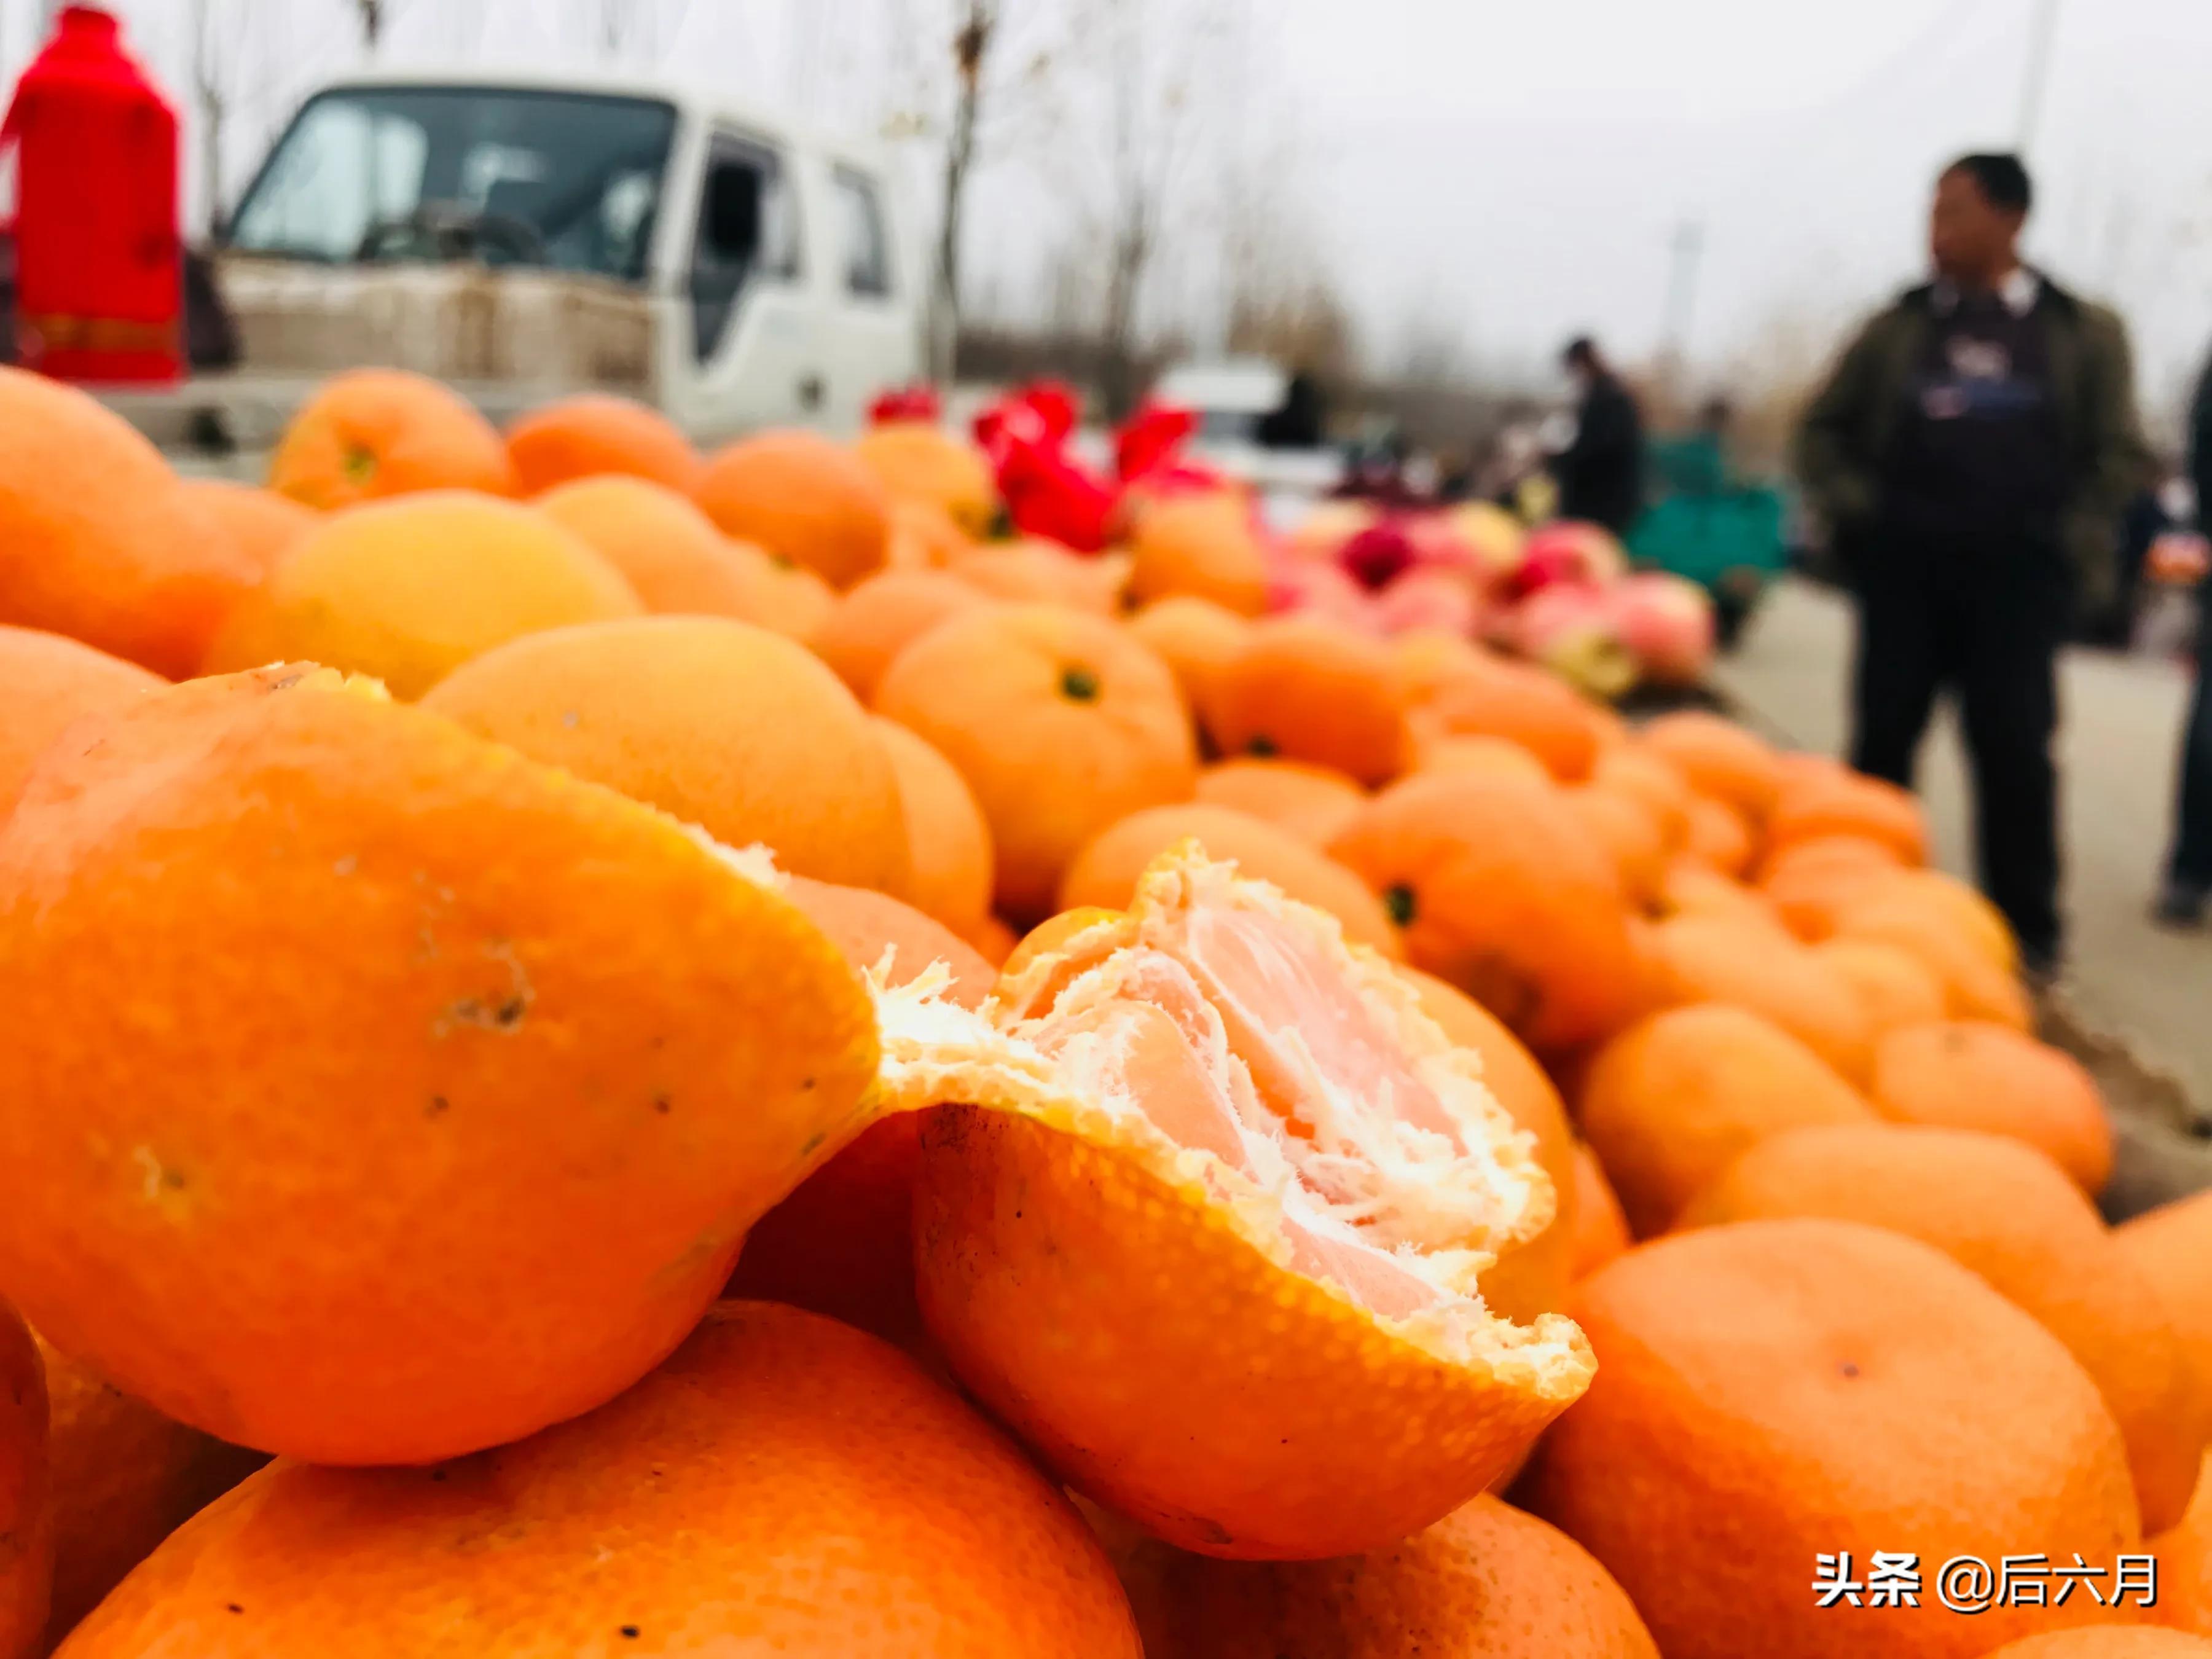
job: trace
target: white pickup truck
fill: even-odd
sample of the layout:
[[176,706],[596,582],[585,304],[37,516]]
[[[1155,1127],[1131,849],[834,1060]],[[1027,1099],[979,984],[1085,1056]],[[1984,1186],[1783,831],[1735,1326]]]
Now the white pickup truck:
[[580,389],[618,391],[656,404],[702,442],[771,422],[855,428],[875,392],[922,372],[925,264],[901,217],[890,170],[872,148],[815,137],[785,121],[673,84],[565,78],[379,73],[326,86],[306,100],[265,159],[214,251],[215,285],[240,346],[236,365],[164,391],[111,391],[108,400],[164,443],[261,448],[318,379],[366,362],[414,368],[453,384],[495,417]]

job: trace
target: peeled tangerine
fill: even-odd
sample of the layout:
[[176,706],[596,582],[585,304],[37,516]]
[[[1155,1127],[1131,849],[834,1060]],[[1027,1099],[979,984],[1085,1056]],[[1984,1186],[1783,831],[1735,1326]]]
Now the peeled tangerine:
[[915,1219],[918,1291],[924,1318],[958,1376],[1066,1481],[1170,1542],[1209,1556],[1310,1559],[1374,1550],[1439,1520],[1497,1478],[1587,1386],[1594,1364],[1578,1328],[1555,1313],[1516,1326],[1484,1306],[1475,1280],[1502,1249],[1545,1227],[1555,1200],[1533,1147],[1480,1081],[1480,1060],[1452,1044],[1408,984],[1370,951],[1346,945],[1334,921],[1182,844],[1152,866],[1127,913],[1107,912],[1018,958],[984,1015],[924,995],[881,994],[885,1104],[896,1109],[943,1105],[927,1123]]
[[716,1297],[750,1224],[859,1131],[876,1051],[867,991],[821,929],[703,836],[635,801],[501,747],[333,671],[291,666],[168,688],[78,727],[36,770],[0,839],[0,1002],[12,1024],[0,1051],[0,1169],[38,1171],[0,1204],[0,1288],[58,1348],[167,1415],[232,1442],[323,1463],[414,1463],[509,1441],[604,1402],[667,1356]]

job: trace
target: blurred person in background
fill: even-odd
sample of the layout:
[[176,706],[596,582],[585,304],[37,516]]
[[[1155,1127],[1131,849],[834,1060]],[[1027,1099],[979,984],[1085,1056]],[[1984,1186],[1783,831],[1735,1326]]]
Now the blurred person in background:
[[1498,428],[1480,450],[1473,482],[1474,495],[1512,511],[1519,511],[1521,490],[1532,478],[1541,476],[1548,485],[1548,455],[1544,442],[1542,409],[1532,401],[1516,398],[1504,404]]
[[[2212,677],[2207,674],[2207,659],[2212,656],[2212,568],[2198,575],[2195,691],[2183,736],[2174,839],[2154,915],[2162,924],[2180,927],[2202,927],[2212,908]],[[2209,365],[2197,387],[2191,411],[2190,469],[2201,516],[2206,504],[2212,504],[2212,365]]]
[[2186,504],[2191,493],[2175,465],[2161,459],[2154,463],[2153,474],[2126,503],[2119,522],[2113,593],[2103,614],[2081,618],[2081,637],[2091,643],[2126,650],[2134,643],[2136,624],[2145,596],[2146,572],[2151,550],[2160,540],[2193,522],[2193,511]]
[[2032,203],[2031,180],[2016,156],[1979,153],[1954,161],[1938,178],[1929,222],[1934,280],[1908,291],[1863,326],[1808,410],[1798,437],[1796,466],[1807,495],[1826,520],[1858,605],[1852,764],[1908,788],[1936,696],[1948,684],[1959,695],[1973,777],[1979,883],[2017,933],[2025,969],[2039,980],[2055,971],[2062,945],[2053,736],[2057,724],[2056,654],[2074,616],[2094,614],[2111,601],[2120,510],[2144,478],[2148,459],[2135,409],[2130,346],[2120,318],[2021,264],[2017,244]]
[[1551,470],[1559,490],[1558,510],[1560,517],[1599,524],[1618,536],[1624,535],[1643,506],[1644,441],[1641,415],[1633,395],[1608,365],[1593,340],[1583,336],[1567,344],[1561,361],[1577,389],[1573,435],[1553,457]]
[[1320,448],[1325,441],[1328,425],[1327,398],[1318,377],[1302,368],[1289,375],[1281,404],[1260,419],[1255,437],[1261,447],[1275,450],[1301,450]]

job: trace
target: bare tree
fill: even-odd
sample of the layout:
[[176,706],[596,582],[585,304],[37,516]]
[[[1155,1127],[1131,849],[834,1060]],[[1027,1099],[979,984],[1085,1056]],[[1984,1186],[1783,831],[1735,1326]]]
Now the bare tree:
[[956,85],[951,130],[946,147],[943,173],[936,289],[932,336],[934,376],[941,380],[951,379],[961,313],[960,254],[963,210],[969,176],[975,158],[978,120],[981,109],[984,66],[1000,21],[998,0],[966,0],[951,46]]
[[211,240],[219,233],[227,210],[224,189],[224,140],[241,75],[246,40],[254,30],[247,11],[249,0],[192,0],[190,15],[191,76],[198,114],[198,139],[208,234]]
[[653,21],[653,8],[649,0],[599,0],[599,46],[604,57],[618,60],[636,45],[644,57],[652,58],[653,48],[649,36]]
[[[1042,125],[1045,93],[1066,26],[1066,5],[1009,4],[1006,0],[881,0],[879,26],[871,33],[878,49],[872,78],[883,106],[880,131],[886,139],[924,142],[929,148],[926,167],[935,180],[939,212],[930,274],[930,349],[932,373],[940,380],[951,378],[959,331],[974,298],[963,285],[963,253],[972,187],[989,161],[1025,149],[1025,127]],[[860,65],[847,64],[844,75],[871,78]]]
[[1240,44],[1229,87],[1236,112],[1225,147],[1230,159],[1215,169],[1220,193],[1210,213],[1219,228],[1216,278],[1221,343],[1231,353],[1260,356],[1314,376],[1334,392],[1349,388],[1358,372],[1358,343],[1350,313],[1321,249],[1325,242],[1310,216],[1310,157],[1303,131],[1288,110],[1256,97],[1249,79],[1253,57]]
[[1199,136],[1200,101],[1192,94],[1204,52],[1218,44],[1226,10],[1215,0],[1177,0],[1170,15],[1149,0],[1091,0],[1079,12],[1071,50],[1097,73],[1103,102],[1103,209],[1093,228],[1103,243],[1103,289],[1100,322],[1100,389],[1109,414],[1118,417],[1134,403],[1142,358],[1140,331],[1146,288],[1160,250],[1164,221]]

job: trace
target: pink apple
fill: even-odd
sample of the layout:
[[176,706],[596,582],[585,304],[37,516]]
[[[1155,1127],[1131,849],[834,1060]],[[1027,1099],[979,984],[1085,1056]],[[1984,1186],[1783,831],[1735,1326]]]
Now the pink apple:
[[1335,556],[1335,565],[1370,592],[1379,591],[1413,567],[1418,558],[1415,545],[1401,520],[1385,520],[1358,532],[1340,546]]
[[1350,500],[1330,500],[1317,503],[1286,538],[1287,550],[1301,559],[1326,560],[1334,558],[1345,542],[1378,521],[1382,515],[1376,507],[1366,502]]
[[1471,580],[1486,581],[1490,575],[1480,550],[1462,532],[1453,512],[1433,510],[1408,514],[1398,520],[1414,549],[1417,562],[1421,567],[1454,571]]
[[1638,681],[1638,662],[1621,639],[1605,591],[1574,583],[1556,583],[1522,599],[1512,612],[1512,644],[1520,654],[1551,670],[1588,695],[1608,700],[1622,695]]
[[1269,573],[1269,611],[1318,616],[1368,631],[1377,629],[1374,604],[1365,589],[1334,563],[1304,562],[1286,558],[1275,562]]
[[1711,662],[1716,638],[1712,599],[1703,586],[1680,576],[1652,571],[1626,576],[1607,596],[1614,625],[1624,644],[1640,665],[1645,679],[1656,684],[1693,685],[1702,679]]
[[1601,587],[1611,586],[1626,574],[1628,562],[1620,543],[1601,526],[1572,520],[1551,523],[1530,533],[1523,544],[1520,565],[1506,584],[1515,596],[1529,594],[1561,582]]
[[1392,635],[1417,630],[1445,632],[1463,639],[1474,636],[1480,617],[1480,607],[1466,579],[1449,570],[1418,567],[1401,575],[1373,598],[1374,617],[1383,632]]
[[1513,513],[1491,501],[1472,501],[1455,506],[1445,515],[1456,538],[1472,551],[1477,566],[1491,581],[1507,580],[1520,566],[1528,532]]

